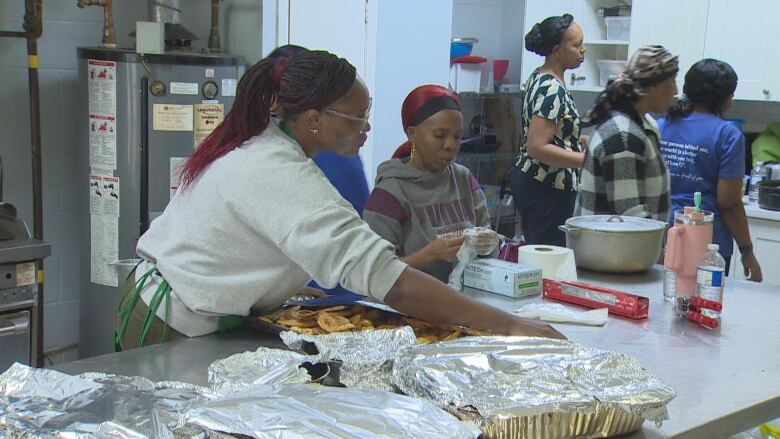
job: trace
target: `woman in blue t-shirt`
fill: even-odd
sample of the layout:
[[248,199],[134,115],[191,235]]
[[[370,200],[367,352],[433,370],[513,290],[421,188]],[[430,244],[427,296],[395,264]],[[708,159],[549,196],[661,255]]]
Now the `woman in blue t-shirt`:
[[673,222],[674,211],[693,205],[694,192],[702,192],[702,209],[714,212],[713,242],[719,245],[721,254],[727,262],[727,273],[733,251],[732,241],[736,240],[742,259],[745,275],[751,280],[760,282],[762,278],[761,268],[754,254],[742,198],[742,181],[744,177],[745,139],[741,132],[731,124],[723,120],[722,115],[732,102],[737,83],[737,76],[730,64],[712,59],[704,59],[693,65],[685,75],[684,96],[669,109],[667,117],[660,120],[661,148],[670,174],[672,210],[669,223]]
[[[331,183],[345,199],[351,204],[358,214],[362,216],[364,208],[369,196],[369,190],[362,160],[359,155],[351,156],[342,156],[330,151],[325,151],[316,155],[313,160]],[[309,51],[308,49],[295,45],[289,44],[275,48],[267,57],[273,59],[289,58]],[[319,295],[322,289],[329,295],[357,295],[345,289],[341,285],[326,290],[313,281],[309,285],[310,289],[302,290],[301,295]]]

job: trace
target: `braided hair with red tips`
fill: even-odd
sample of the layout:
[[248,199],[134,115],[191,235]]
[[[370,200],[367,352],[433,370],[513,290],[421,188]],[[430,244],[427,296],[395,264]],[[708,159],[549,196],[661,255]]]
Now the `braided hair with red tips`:
[[283,119],[294,120],[300,114],[311,109],[321,110],[344,96],[352,86],[356,78],[356,70],[348,61],[326,51],[307,51],[290,57],[266,58],[256,63],[244,74],[239,82],[234,104],[222,123],[197,147],[184,164],[181,177],[181,187],[185,188],[192,184],[206,167],[218,159],[241,145],[252,137],[261,134],[268,126],[271,116],[271,107],[275,105]]

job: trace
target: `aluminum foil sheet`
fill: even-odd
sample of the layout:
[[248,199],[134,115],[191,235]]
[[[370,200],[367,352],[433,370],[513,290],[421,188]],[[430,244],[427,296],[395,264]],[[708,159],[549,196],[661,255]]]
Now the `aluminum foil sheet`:
[[321,361],[331,361],[334,369],[338,367],[338,376],[340,383],[351,388],[394,391],[392,380],[392,361],[403,349],[416,345],[416,337],[411,327],[405,326],[400,328],[349,332],[343,332],[320,335],[310,335],[287,331],[280,333],[281,340],[291,349],[302,350],[307,342],[315,344]]
[[586,347],[570,341],[524,337],[473,337],[426,345],[413,346],[401,353],[394,363],[393,381],[403,393],[429,400],[456,413],[462,418],[477,421],[488,437],[562,437],[581,436],[602,437],[637,430],[645,419],[657,422],[667,419],[666,404],[676,396],[674,390],[630,356]]
[[257,384],[281,384],[304,383],[310,382],[312,378],[306,370],[299,367],[305,363],[317,363],[319,358],[285,350],[261,347],[253,352],[244,352],[216,361],[209,366],[208,373],[208,379],[212,389],[219,394],[227,394],[240,390],[245,387]]
[[308,384],[290,384],[275,386],[253,386],[241,392],[210,401],[203,401],[193,406],[187,413],[187,425],[195,425],[209,430],[260,438],[475,438],[481,433],[475,424],[464,422],[423,400],[381,391],[326,387]]
[[209,389],[189,384],[173,382],[152,382],[145,378],[120,376],[92,373],[73,376],[50,370],[32,368],[16,363],[0,376],[0,432],[6,437],[45,438],[55,437],[74,438],[168,438],[181,437],[173,432],[184,425],[184,412],[191,402],[209,396]]

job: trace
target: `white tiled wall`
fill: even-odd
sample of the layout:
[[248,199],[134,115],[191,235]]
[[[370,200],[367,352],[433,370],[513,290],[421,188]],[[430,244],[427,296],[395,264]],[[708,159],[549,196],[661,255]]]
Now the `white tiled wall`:
[[472,54],[483,56],[492,59],[501,58],[501,22],[503,6],[503,0],[455,0],[453,12],[452,34],[453,38],[464,37],[478,37],[479,41],[475,46]]
[[[88,231],[87,218],[75,208],[77,197],[84,191],[85,177],[76,173],[77,137],[78,129],[77,100],[76,47],[99,45],[102,37],[102,8],[78,9],[75,1],[45,1],[43,5],[44,20],[42,37],[38,40],[40,64],[39,73],[41,105],[44,239],[52,243],[52,255],[44,261],[44,350],[72,345],[79,342],[79,318],[90,318],[79,314],[80,297],[79,242],[81,234]],[[0,154],[2,158],[4,187],[3,200],[14,204],[32,232],[32,189],[26,45],[25,40],[2,38],[0,42],[0,77],[4,80],[0,89]],[[130,43],[128,34],[134,29],[134,22],[146,16],[146,2],[114,2],[114,17],[118,40],[122,46]],[[0,29],[21,31],[24,1],[0,1]],[[69,349],[51,358],[58,362],[77,358],[77,349]]]
[[[263,50],[263,34],[262,30],[263,18],[262,10],[272,4],[275,8],[275,2],[271,0],[221,0],[220,5],[220,36],[221,46],[223,50],[233,54],[244,55],[249,66],[262,58]],[[194,1],[182,3],[193,3],[183,11],[181,23],[199,38],[193,43],[193,47],[200,48],[208,47],[208,41],[210,33],[211,11],[209,2]],[[146,0],[132,0],[145,4]],[[274,13],[276,9],[267,12]]]
[[496,59],[510,59],[510,65],[505,82],[517,83],[521,81],[520,74],[520,60],[522,52],[523,20],[525,5],[525,0],[454,0],[452,31],[452,38],[467,37],[473,37],[479,40],[471,54],[487,57],[489,61]]

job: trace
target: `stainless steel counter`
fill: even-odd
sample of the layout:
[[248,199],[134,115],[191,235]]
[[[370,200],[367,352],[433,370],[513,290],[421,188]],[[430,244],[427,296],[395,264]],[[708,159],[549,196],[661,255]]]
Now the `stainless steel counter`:
[[[627,353],[636,357],[675,388],[678,396],[669,404],[670,418],[659,428],[646,422],[642,431],[628,436],[632,438],[687,437],[716,438],[739,432],[780,416],[780,288],[741,281],[727,281],[725,295],[722,330],[711,332],[683,319],[675,317],[672,305],[662,302],[662,268],[656,267],[643,275],[617,276],[580,271],[580,280],[640,294],[650,298],[650,316],[647,320],[635,321],[611,315],[605,327],[555,325],[570,339],[587,345]],[[282,347],[278,339],[249,331],[226,333],[179,341],[57,365],[56,369],[69,373],[91,371],[144,376],[154,380],[172,379],[199,384],[207,384],[207,367],[214,360],[261,346]],[[540,298],[514,299],[470,290],[469,295],[505,310],[512,310]]]

